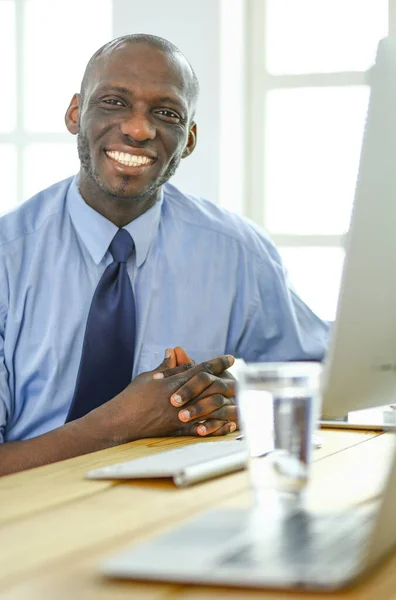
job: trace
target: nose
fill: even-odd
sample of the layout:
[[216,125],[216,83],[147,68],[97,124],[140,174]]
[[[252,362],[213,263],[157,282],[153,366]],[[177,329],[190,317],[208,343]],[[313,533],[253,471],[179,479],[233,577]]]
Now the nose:
[[120,128],[122,133],[138,142],[142,142],[154,139],[156,135],[156,129],[150,118],[150,116],[142,112],[135,111],[122,121]]

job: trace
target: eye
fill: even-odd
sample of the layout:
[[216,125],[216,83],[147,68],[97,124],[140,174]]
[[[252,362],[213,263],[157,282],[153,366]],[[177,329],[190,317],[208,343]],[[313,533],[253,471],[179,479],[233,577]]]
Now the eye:
[[156,113],[159,117],[168,122],[172,122],[177,123],[182,121],[182,118],[175,112],[171,110],[167,109],[161,109],[156,111]]
[[124,106],[124,103],[120,100],[116,98],[107,98],[102,100],[103,103],[109,106]]

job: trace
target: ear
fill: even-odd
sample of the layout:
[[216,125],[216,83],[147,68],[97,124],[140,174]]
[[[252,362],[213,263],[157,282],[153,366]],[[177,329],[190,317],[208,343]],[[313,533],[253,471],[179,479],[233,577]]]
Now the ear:
[[75,93],[71,100],[68,108],[65,115],[65,122],[66,126],[70,133],[74,135],[78,134],[79,130],[79,116],[81,99],[80,94]]
[[191,154],[195,148],[197,140],[197,126],[195,122],[193,122],[190,127],[187,143],[181,158],[185,158]]

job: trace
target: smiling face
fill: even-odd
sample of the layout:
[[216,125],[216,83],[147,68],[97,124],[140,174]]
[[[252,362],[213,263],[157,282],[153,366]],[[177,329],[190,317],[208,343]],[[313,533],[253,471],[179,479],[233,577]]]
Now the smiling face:
[[190,154],[195,146],[195,124],[191,122],[192,113],[191,74],[188,64],[183,59],[143,43],[122,43],[117,47],[97,58],[87,80],[83,99],[78,95],[74,96],[66,114],[66,121],[69,131],[78,134],[78,147],[81,164],[80,189],[85,200],[100,212],[104,202],[115,201],[141,200],[146,210],[158,198],[160,186],[173,175],[181,159]]

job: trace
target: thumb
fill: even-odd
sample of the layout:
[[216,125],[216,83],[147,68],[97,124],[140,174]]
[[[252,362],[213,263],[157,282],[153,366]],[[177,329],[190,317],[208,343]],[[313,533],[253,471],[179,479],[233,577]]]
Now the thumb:
[[177,366],[175,351],[171,348],[166,348],[165,353],[164,359],[161,364],[152,371],[152,373],[160,373],[166,369],[173,368]]
[[174,349],[175,354],[176,362],[178,366],[181,365],[194,363],[194,362],[188,355],[183,348],[182,348],[178,346]]

